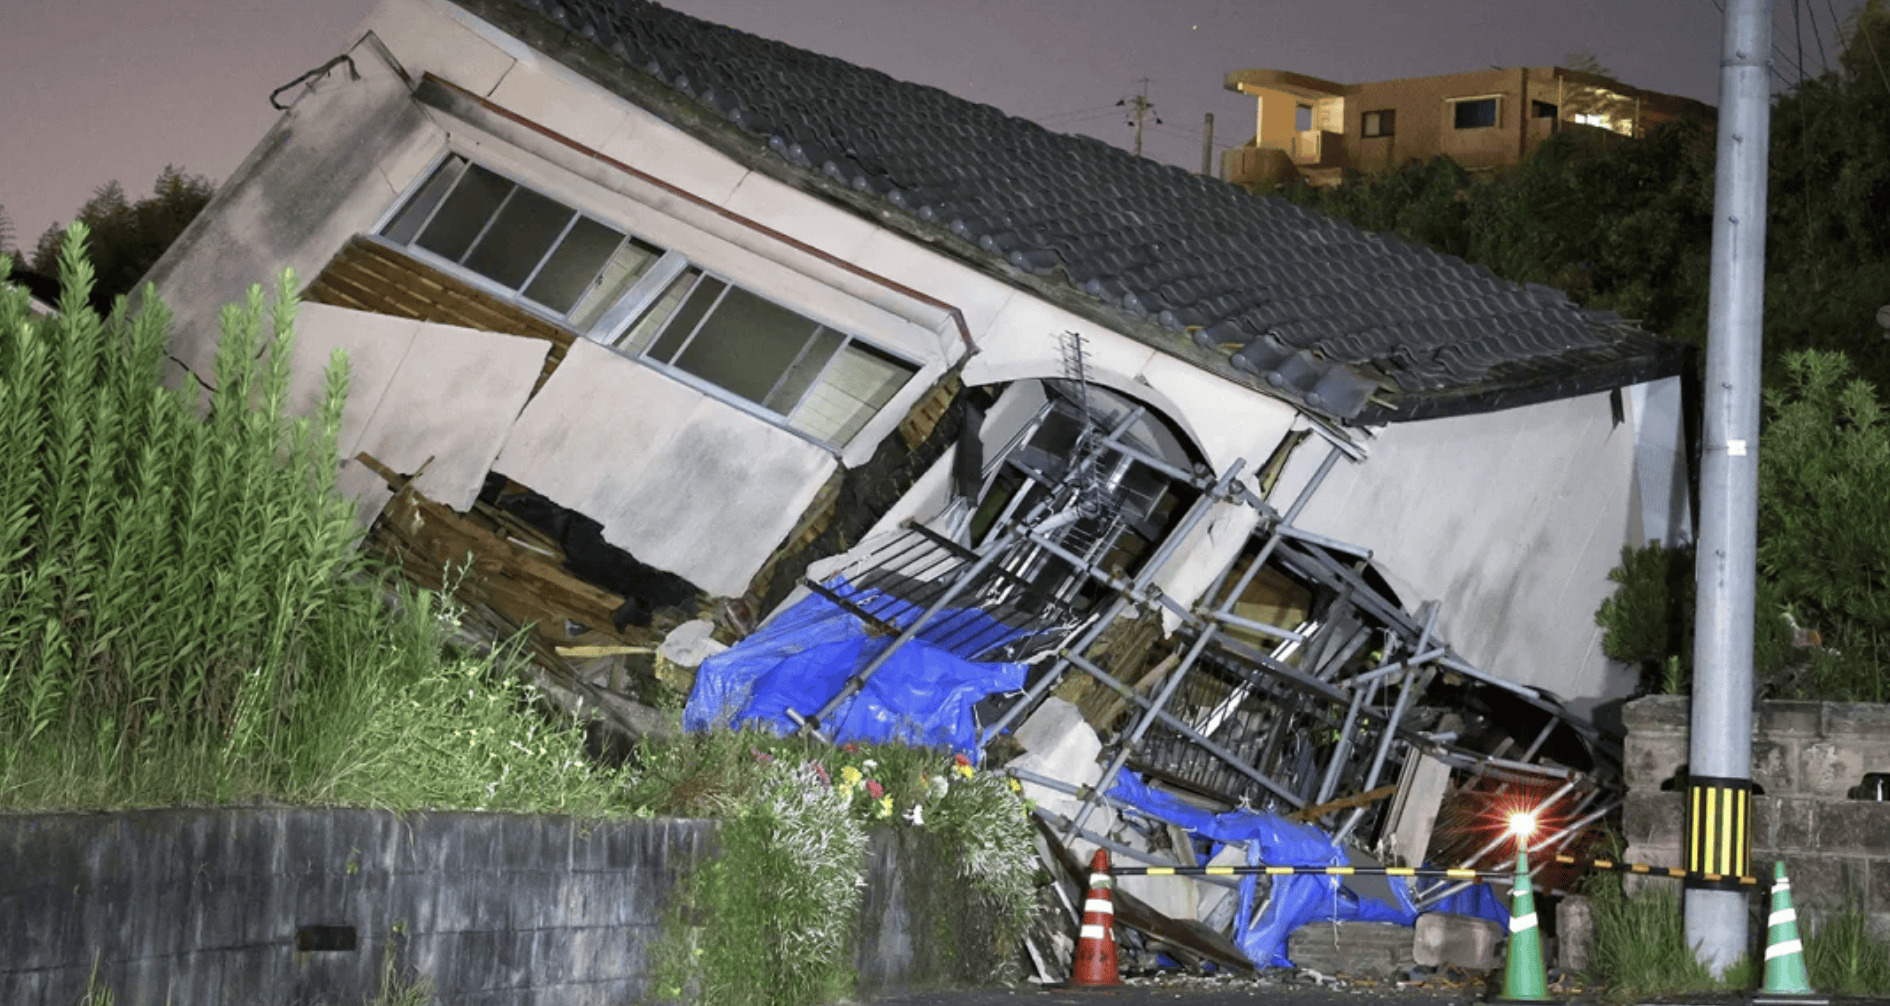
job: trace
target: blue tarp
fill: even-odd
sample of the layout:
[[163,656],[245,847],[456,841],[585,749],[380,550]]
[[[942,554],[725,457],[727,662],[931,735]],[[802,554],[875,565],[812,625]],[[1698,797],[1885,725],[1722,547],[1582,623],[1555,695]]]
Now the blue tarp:
[[[1273,876],[1270,896],[1259,918],[1253,917],[1257,883],[1255,876],[1242,877],[1234,941],[1257,967],[1293,967],[1286,951],[1289,934],[1307,923],[1341,921],[1388,922],[1414,926],[1418,914],[1405,878],[1386,878],[1392,901],[1355,891],[1358,879],[1312,875]],[[1244,845],[1249,865],[1314,866],[1352,865],[1345,850],[1321,829],[1268,812],[1244,809],[1214,815],[1146,785],[1131,772],[1123,770],[1109,796],[1148,815],[1182,827],[1216,843]],[[1430,910],[1470,914],[1507,924],[1508,914],[1485,886],[1473,886]]]
[[[756,725],[784,734],[795,729],[785,713],[790,707],[803,716],[811,715],[839,692],[848,678],[893,643],[892,637],[870,631],[860,619],[818,594],[794,605],[737,645],[702,663],[684,713],[683,726],[689,731]],[[821,724],[833,741],[893,742],[950,749],[976,760],[979,755],[973,705],[991,694],[1023,688],[1026,667],[1012,663],[977,663],[955,656],[927,638],[933,626],[950,633],[955,648],[974,653],[1017,636],[1018,631],[974,610],[944,610]],[[838,579],[828,586],[898,626],[910,625],[921,610],[881,595],[859,593]]]

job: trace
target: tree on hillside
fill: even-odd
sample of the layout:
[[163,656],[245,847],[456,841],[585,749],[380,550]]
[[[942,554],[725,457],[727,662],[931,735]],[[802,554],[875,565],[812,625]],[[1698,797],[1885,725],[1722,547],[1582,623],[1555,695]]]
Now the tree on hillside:
[[[116,179],[98,188],[77,214],[77,221],[85,224],[92,235],[89,246],[96,276],[93,295],[95,303],[106,304],[118,296],[128,293],[211,199],[216,186],[204,176],[191,175],[174,166],[167,166],[155,181],[152,196],[132,202]],[[48,277],[57,274],[66,224],[55,224],[40,236],[31,257],[32,270]]]
[[[1475,177],[1444,158],[1375,175],[1351,175],[1339,189],[1284,188],[1278,194],[1374,230],[1387,230],[1488,267],[1504,278],[1555,285],[1586,307],[1614,310],[1662,336],[1701,345],[1705,344],[1716,140],[1711,120],[1686,116],[1634,142],[1599,142],[1586,130],[1568,130],[1546,141],[1528,162]],[[1845,352],[1864,379],[1890,386],[1890,344],[1880,337],[1873,316],[1890,298],[1890,114],[1890,1],[1869,0],[1853,19],[1835,68],[1780,95],[1772,112],[1765,341],[1767,382],[1781,381],[1784,355],[1803,348]]]
[[[1856,12],[1834,71],[1806,80],[1778,100],[1773,111],[1769,194],[1771,226],[1768,254],[1767,341],[1780,349],[1805,348],[1844,352],[1851,357],[1861,375],[1881,386],[1890,381],[1890,353],[1873,322],[1877,308],[1890,300],[1890,116],[1883,112],[1890,98],[1890,7],[1881,0],[1870,0]],[[1768,381],[1782,378],[1772,346],[1768,345]]]
[[0,205],[0,254],[10,254],[13,247],[14,236],[13,224],[3,205]]

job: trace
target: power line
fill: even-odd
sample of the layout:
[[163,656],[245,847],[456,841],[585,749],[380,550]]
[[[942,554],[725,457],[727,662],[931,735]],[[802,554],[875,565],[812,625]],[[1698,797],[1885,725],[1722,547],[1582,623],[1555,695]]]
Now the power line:
[[1112,104],[1102,106],[1045,113],[1041,115],[1027,116],[1035,121],[1042,122],[1069,117],[1076,117],[1115,112],[1117,105]]
[[[1143,136],[1145,120],[1152,115],[1154,107],[1146,95],[1150,78],[1144,77],[1140,79],[1141,89],[1139,93],[1128,98],[1117,101],[1117,106],[1128,106],[1131,110],[1131,124],[1135,129],[1133,153],[1137,156],[1141,156],[1143,151]],[[1154,120],[1158,126],[1162,121],[1157,115]]]
[[[1806,6],[1806,12],[1811,22],[1812,30],[1819,54],[1821,67],[1826,73],[1830,70],[1832,65],[1825,48],[1816,18],[1815,10],[1807,1]],[[1794,2],[1796,11],[1796,0]]]
[[1118,114],[1116,109],[1112,107],[1106,111],[1052,122],[1041,120],[1035,120],[1042,126],[1056,130],[1063,130],[1101,121],[1107,119],[1113,119]]

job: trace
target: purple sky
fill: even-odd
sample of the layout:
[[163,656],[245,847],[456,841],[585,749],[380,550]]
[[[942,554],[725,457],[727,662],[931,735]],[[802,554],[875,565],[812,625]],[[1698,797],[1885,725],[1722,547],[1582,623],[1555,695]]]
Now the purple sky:
[[[670,0],[680,10],[936,86],[1067,132],[1084,132],[1127,148],[1133,135],[1116,103],[1145,88],[1162,123],[1147,128],[1145,154],[1192,169],[1199,167],[1204,113],[1216,115],[1216,146],[1237,145],[1251,136],[1253,100],[1221,90],[1222,73],[1248,67],[1280,67],[1344,83],[1561,61],[1572,50],[1590,51],[1623,80],[1638,86],[1716,102],[1720,15],[1713,0],[1280,0],[1268,4],[1206,0]],[[234,169],[273,121],[268,92],[343,50],[376,0],[0,0],[0,203],[14,222],[12,245],[29,247],[49,224],[68,220],[93,189],[116,177],[136,199],[169,162],[220,181]],[[1817,68],[1814,20],[1828,50],[1836,45],[1829,6],[1808,0],[1803,41],[1811,71]],[[1791,2],[1775,0],[1775,41],[1788,59],[1797,58]],[[1835,9],[1847,15],[1858,0],[1840,0]]]

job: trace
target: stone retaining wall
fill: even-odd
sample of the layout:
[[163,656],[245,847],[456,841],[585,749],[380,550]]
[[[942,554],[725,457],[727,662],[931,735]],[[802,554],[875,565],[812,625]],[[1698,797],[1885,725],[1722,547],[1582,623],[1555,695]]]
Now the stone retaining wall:
[[[648,960],[677,880],[715,854],[715,825],[697,820],[582,822],[560,817],[469,813],[397,814],[347,809],[251,808],[150,810],[109,814],[0,815],[0,1003],[78,1004],[94,964],[121,1006],[360,1003],[370,999],[389,954],[403,974],[430,977],[442,1006],[637,1003],[647,1000]],[[974,941],[940,951],[925,942],[941,891],[902,892],[898,882],[942,859],[923,837],[888,831],[873,835],[857,954],[863,992],[885,992],[950,982],[964,972],[989,974],[998,961]]]
[[[1767,702],[1757,710],[1751,772],[1756,787],[1751,816],[1753,869],[1767,877],[1774,860],[1783,860],[1792,881],[1794,906],[1812,913],[1854,904],[1871,912],[1877,933],[1890,939],[1890,803],[1849,799],[1848,793],[1867,772],[1890,772],[1890,705],[1804,702]],[[1628,860],[1681,866],[1685,829],[1685,786],[1675,779],[1689,759],[1689,701],[1680,696],[1650,696],[1626,705],[1626,780],[1630,790],[1624,812]]]

